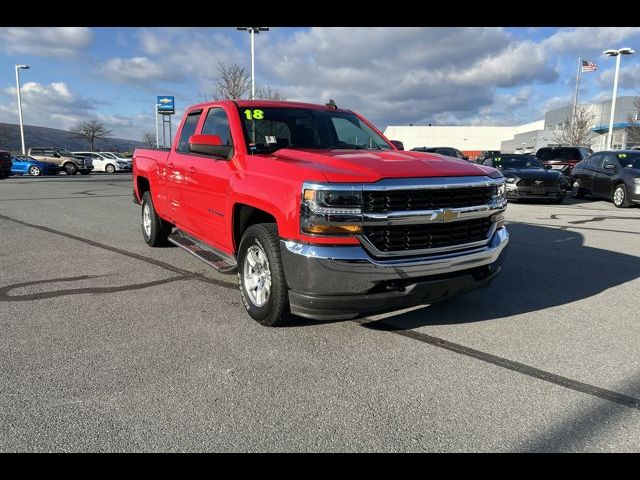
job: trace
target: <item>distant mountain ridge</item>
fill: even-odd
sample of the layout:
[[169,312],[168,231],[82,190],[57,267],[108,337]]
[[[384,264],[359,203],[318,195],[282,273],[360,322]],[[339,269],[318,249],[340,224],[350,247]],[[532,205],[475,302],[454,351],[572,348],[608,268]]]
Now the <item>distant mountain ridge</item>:
[[[61,147],[71,151],[88,151],[90,148],[89,142],[81,138],[75,136],[69,131],[52,128],[26,125],[24,126],[25,144],[27,151],[30,147],[49,146]],[[20,132],[18,124],[14,124],[0,123],[0,150],[6,150],[14,152],[19,152],[21,148]],[[117,138],[96,139],[95,146],[95,150],[116,150],[120,152],[129,152],[138,147],[144,146],[144,142]]]

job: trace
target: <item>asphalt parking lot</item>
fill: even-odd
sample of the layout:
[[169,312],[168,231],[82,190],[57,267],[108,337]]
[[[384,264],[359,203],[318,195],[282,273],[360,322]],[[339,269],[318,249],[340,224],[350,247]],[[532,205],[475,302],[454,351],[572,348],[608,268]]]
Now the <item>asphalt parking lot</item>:
[[618,209],[604,200],[565,201],[564,205],[510,204],[506,213],[512,240],[503,273],[490,287],[438,304],[352,321],[321,323],[302,320],[284,328],[264,328],[249,318],[244,311],[234,276],[221,275],[177,247],[151,249],[141,240],[139,207],[131,202],[131,174],[86,176],[0,180],[0,451],[625,451],[640,451],[640,208]]

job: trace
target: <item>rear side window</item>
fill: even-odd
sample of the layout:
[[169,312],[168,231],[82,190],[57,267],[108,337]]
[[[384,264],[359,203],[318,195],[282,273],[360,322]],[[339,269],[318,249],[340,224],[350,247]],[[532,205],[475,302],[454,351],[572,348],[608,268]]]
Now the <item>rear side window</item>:
[[215,135],[219,136],[223,145],[233,146],[233,141],[231,135],[228,118],[224,109],[217,107],[219,108],[211,108],[209,111],[201,132],[202,134]]
[[199,120],[201,115],[202,111],[198,111],[189,114],[186,119],[182,128],[177,148],[177,151],[182,152],[189,153],[189,138],[194,134]]
[[39,149],[31,149],[31,155],[43,155],[43,150],[38,148]]

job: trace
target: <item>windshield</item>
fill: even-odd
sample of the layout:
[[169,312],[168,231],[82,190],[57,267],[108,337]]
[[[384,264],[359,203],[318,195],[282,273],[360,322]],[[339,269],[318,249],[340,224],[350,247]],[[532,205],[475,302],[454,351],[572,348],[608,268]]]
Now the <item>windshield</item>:
[[617,154],[620,165],[624,168],[640,169],[640,152],[634,152],[632,153],[621,153]]
[[493,157],[493,166],[497,168],[504,169],[544,169],[544,165],[540,161],[534,157],[530,156],[524,157],[508,157],[503,156],[499,157]]
[[361,149],[384,150],[391,150],[392,146],[353,113],[299,108],[277,107],[239,108],[239,114],[243,121],[248,151],[255,153],[270,153],[282,148],[326,149],[342,149],[357,150]]

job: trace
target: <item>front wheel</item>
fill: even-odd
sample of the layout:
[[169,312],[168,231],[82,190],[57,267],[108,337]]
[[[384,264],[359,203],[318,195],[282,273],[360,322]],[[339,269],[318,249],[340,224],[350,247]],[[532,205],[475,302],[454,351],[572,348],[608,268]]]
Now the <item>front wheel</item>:
[[38,166],[34,165],[33,165],[29,167],[29,174],[35,176],[39,176],[42,174],[41,170]]
[[577,179],[573,181],[571,191],[571,196],[576,199],[580,199],[584,197],[585,195],[584,190],[581,188],[579,180],[578,181]]
[[624,208],[629,207],[631,203],[628,199],[626,186],[623,184],[619,184],[615,186],[612,197],[613,202],[616,207],[620,208]]
[[78,170],[77,166],[73,163],[67,163],[64,167],[64,169],[67,175],[75,175],[78,171]]
[[271,223],[255,224],[248,228],[242,238],[238,251],[238,276],[239,286],[244,306],[251,317],[264,326],[280,326],[286,323],[290,318],[290,314],[288,293],[280,249],[280,241],[276,225]]
[[152,247],[163,246],[168,244],[167,237],[171,234],[172,225],[160,218],[155,211],[149,190],[148,191],[144,193],[142,200],[142,213],[141,218],[143,237],[146,243]]

